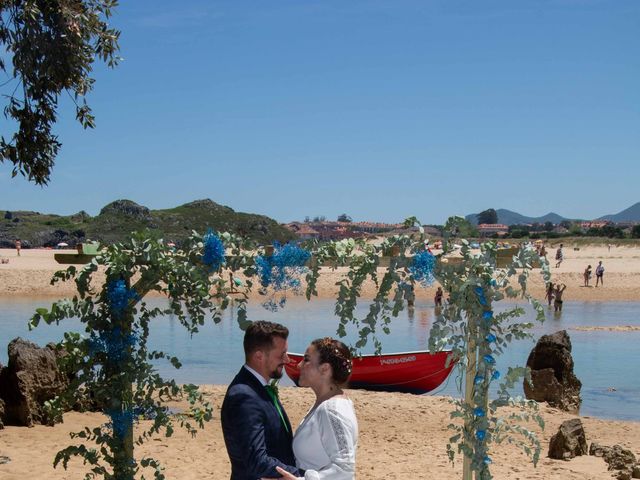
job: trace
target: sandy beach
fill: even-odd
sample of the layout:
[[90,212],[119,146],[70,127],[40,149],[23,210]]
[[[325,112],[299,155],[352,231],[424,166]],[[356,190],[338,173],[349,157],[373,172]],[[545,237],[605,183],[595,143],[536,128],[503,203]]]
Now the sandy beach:
[[[564,296],[564,301],[636,301],[640,299],[640,247],[614,246],[609,249],[607,246],[582,246],[577,250],[570,244],[566,244],[564,249],[565,259],[559,268],[554,268],[552,257],[554,250],[549,246],[549,258],[552,263],[552,281],[565,283],[567,287]],[[0,249],[0,258],[10,259],[8,264],[0,264],[0,296],[40,296],[61,297],[72,296],[75,292],[73,283],[60,283],[51,287],[50,282],[53,272],[67,267],[56,263],[53,256],[57,251],[43,249],[23,250],[21,256],[17,257],[14,249]],[[320,298],[334,298],[337,290],[335,284],[347,272],[343,267],[335,270],[324,268],[318,284],[318,293]],[[583,287],[583,272],[589,263],[594,270],[600,259],[605,267],[605,288]],[[544,299],[544,283],[537,270],[531,274],[530,291],[540,299]],[[430,287],[416,289],[417,298],[432,299],[437,285]],[[363,290],[363,296],[371,298],[375,292],[373,282],[368,282]],[[595,275],[590,283],[595,286]],[[253,295],[257,297],[257,291],[253,290]]]
[[[461,478],[462,465],[459,457],[452,466],[446,455],[450,406],[447,398],[370,392],[352,390],[348,393],[356,406],[360,429],[357,470],[357,478],[363,480],[378,479]],[[583,247],[575,251],[571,245],[565,245],[565,260],[560,268],[552,268],[553,280],[567,284],[566,301],[640,301],[640,247]],[[72,412],[65,415],[63,424],[52,427],[37,426],[33,428],[7,427],[0,431],[0,459],[8,456],[8,463],[0,463],[0,477],[4,480],[43,479],[78,479],[86,470],[80,460],[72,461],[67,472],[60,467],[54,470],[52,464],[56,451],[72,443],[68,435],[86,426],[93,427],[105,421],[101,414]],[[167,478],[180,479],[229,478],[230,469],[219,424],[219,412],[226,386],[204,386],[207,396],[215,407],[215,417],[195,439],[179,428],[172,438],[157,437],[135,451],[137,459],[149,455],[158,458],[166,468]],[[546,458],[549,440],[561,422],[574,416],[542,405],[541,409],[547,428],[540,434],[543,452],[537,468],[515,447],[508,445],[496,447],[492,453],[492,471],[497,479],[608,479],[613,477],[602,458],[583,456],[567,462]],[[61,267],[54,262],[52,250],[23,250],[21,258],[16,257],[14,250],[0,250],[0,257],[9,258],[9,263],[0,265],[0,296],[25,297],[39,296],[60,297],[74,295],[73,284],[48,285],[52,274]],[[611,421],[581,416],[589,441],[607,445],[622,444],[640,458],[640,422]],[[297,425],[314,399],[309,389],[283,388],[281,396],[293,424]],[[605,267],[605,288],[583,287],[582,273],[588,263],[595,267],[600,259]],[[319,286],[319,296],[326,298],[334,296],[336,282],[344,272],[339,270],[322,276]],[[543,282],[534,274],[531,291],[541,299],[544,295]],[[434,288],[418,288],[417,297],[428,299],[433,297]],[[638,327],[621,325],[619,329],[633,331]],[[370,284],[365,290],[365,296],[374,293]]]
[[[386,479],[460,479],[462,466],[459,457],[453,465],[448,461],[445,449],[450,433],[447,428],[451,406],[446,398],[349,390],[348,394],[356,407],[360,430],[356,478],[363,480]],[[101,414],[67,413],[62,424],[53,427],[37,426],[33,428],[8,427],[0,432],[0,456],[10,457],[10,462],[0,465],[0,478],[5,480],[44,479],[79,479],[85,471],[80,460],[70,462],[68,471],[51,468],[56,451],[72,443],[68,434],[85,426],[94,427],[105,421]],[[205,386],[206,398],[215,405],[214,419],[194,438],[178,428],[171,438],[157,437],[135,450],[137,458],[149,455],[161,460],[166,469],[167,478],[185,480],[229,478],[230,470],[219,422],[219,412],[226,386]],[[546,422],[546,428],[540,435],[544,450],[538,465],[535,469],[526,456],[515,447],[508,445],[497,446],[491,454],[493,459],[492,470],[496,479],[513,480],[538,479],[608,479],[613,478],[602,458],[591,456],[577,457],[571,461],[553,460],[546,457],[549,439],[561,423],[572,415],[543,406],[541,410]],[[640,456],[640,422],[618,422],[582,417],[588,441],[607,445],[620,444]],[[310,389],[281,388],[281,397],[293,424],[297,425],[314,400]]]

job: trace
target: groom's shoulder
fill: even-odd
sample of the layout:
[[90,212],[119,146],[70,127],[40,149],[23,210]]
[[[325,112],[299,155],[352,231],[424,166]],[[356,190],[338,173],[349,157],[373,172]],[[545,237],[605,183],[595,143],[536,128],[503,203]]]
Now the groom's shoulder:
[[254,383],[256,382],[251,377],[251,373],[246,370],[247,369],[242,368],[240,372],[238,373],[229,386],[227,390],[227,396],[245,395],[249,395],[253,396],[257,394]]

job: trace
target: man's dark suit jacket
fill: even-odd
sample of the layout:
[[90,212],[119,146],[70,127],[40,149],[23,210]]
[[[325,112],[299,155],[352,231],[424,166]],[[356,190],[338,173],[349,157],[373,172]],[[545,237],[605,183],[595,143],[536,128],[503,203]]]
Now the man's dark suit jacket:
[[221,412],[221,419],[224,438],[232,467],[231,480],[258,480],[262,477],[280,478],[280,474],[274,468],[278,466],[298,476],[304,476],[302,472],[295,467],[295,460],[292,449],[292,429],[288,418],[281,405],[282,412],[288,428],[287,432],[272,400],[265,388],[251,372],[243,366],[227,389]]

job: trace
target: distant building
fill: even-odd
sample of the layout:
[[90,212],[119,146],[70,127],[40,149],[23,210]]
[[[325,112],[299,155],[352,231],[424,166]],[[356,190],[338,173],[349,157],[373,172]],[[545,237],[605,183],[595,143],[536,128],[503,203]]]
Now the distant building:
[[509,230],[509,226],[502,224],[479,224],[477,227],[479,233],[481,237],[485,237],[497,234],[498,236],[502,236],[508,234]]
[[599,221],[595,220],[593,221],[589,221],[581,222],[580,225],[581,229],[585,231],[590,229],[591,228],[602,228],[612,223],[609,221]]
[[391,224],[376,222],[351,222],[323,221],[321,222],[293,222],[283,225],[302,239],[335,240],[347,238],[357,238],[379,233],[388,232],[403,228],[403,224]]
[[297,235],[299,239],[303,240],[314,239],[319,239],[320,235],[318,231],[314,229],[310,226],[308,224],[296,222],[291,222],[293,223],[286,224],[285,227]]

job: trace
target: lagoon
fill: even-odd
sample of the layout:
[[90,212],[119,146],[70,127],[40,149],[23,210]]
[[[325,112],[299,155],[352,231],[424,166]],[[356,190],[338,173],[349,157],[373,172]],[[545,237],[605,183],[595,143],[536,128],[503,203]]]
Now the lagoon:
[[[576,376],[583,382],[581,415],[594,416],[602,418],[640,421],[640,331],[589,331],[573,330],[577,327],[640,326],[640,302],[565,302],[563,314],[558,316],[549,310],[544,324],[536,324],[533,331],[535,339],[565,328],[571,337]],[[179,358],[183,365],[178,371],[167,363],[158,363],[157,368],[165,378],[175,378],[178,383],[217,384],[229,383],[243,362],[242,343],[243,332],[239,329],[231,308],[220,324],[208,323],[192,338],[174,317],[157,318],[151,329],[149,343],[151,349],[162,350]],[[333,314],[333,300],[314,300],[310,302],[298,297],[289,298],[286,307],[272,313],[255,303],[249,307],[249,318],[253,320],[263,319],[280,322],[290,329],[290,351],[303,352],[311,339],[328,335],[334,336],[338,320]],[[51,341],[59,341],[65,331],[80,331],[80,321],[73,319],[60,326],[42,324],[30,333],[27,328],[27,320],[38,307],[49,307],[52,300],[31,298],[0,298],[0,362],[6,364],[7,360],[6,346],[11,339],[20,336],[41,345]],[[382,335],[384,352],[423,350],[427,347],[429,333],[434,317],[433,305],[428,302],[416,302],[415,309],[402,311],[399,317],[392,320],[390,335]],[[498,368],[505,371],[508,366],[524,365],[534,342],[526,340],[515,342],[498,360]],[[429,395],[458,395],[453,375],[443,385]],[[527,306],[525,318],[533,320],[533,310]],[[356,340],[355,332],[350,331],[345,342]],[[149,304],[161,306],[163,299],[151,299]],[[360,311],[363,317],[367,309],[366,301],[361,304]],[[285,376],[282,385],[293,385]],[[522,394],[519,388],[513,394]]]

